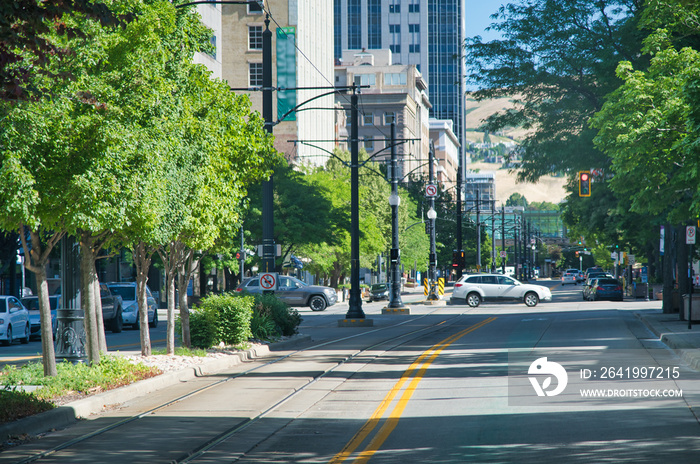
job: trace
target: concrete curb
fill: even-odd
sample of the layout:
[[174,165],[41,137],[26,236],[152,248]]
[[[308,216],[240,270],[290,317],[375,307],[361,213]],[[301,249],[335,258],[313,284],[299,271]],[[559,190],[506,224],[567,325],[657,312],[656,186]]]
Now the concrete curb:
[[[697,338],[692,333],[688,334],[677,333],[659,321],[642,313],[634,313],[648,329],[658,337],[660,341],[673,351],[686,363],[694,370],[700,371],[700,349],[697,342]],[[694,341],[691,337],[695,338]]]
[[265,356],[274,350],[283,351],[300,342],[310,340],[310,336],[304,335],[297,335],[289,339],[281,342],[258,346],[249,350],[234,353],[229,356],[211,360],[196,366],[166,373],[121,387],[78,400],[48,411],[4,424],[0,424],[0,442],[13,437],[32,436],[63,428],[89,416],[103,411],[108,407],[120,404],[130,399],[142,396],[197,377],[213,374],[250,360]]

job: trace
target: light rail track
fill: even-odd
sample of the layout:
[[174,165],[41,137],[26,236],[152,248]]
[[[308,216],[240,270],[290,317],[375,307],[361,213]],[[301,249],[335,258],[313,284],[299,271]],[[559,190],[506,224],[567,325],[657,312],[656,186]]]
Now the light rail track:
[[[458,314],[447,315],[440,321],[377,341],[368,346],[356,349],[353,353],[342,356],[331,366],[316,374],[302,385],[286,395],[253,417],[241,420],[187,451],[183,452],[175,459],[168,461],[174,464],[194,462],[208,451],[264,418],[280,406],[293,398],[311,385],[332,373],[345,364],[384,345],[391,345],[382,351],[388,352],[428,334],[440,331],[455,324],[468,310]],[[387,326],[309,346],[275,358],[258,365],[215,381],[135,415],[129,416],[109,425],[66,441],[51,448],[19,460],[15,464],[27,464],[51,457],[58,458],[61,452],[109,433],[164,410],[171,406],[184,401],[233,381],[252,374],[264,368],[311,351],[396,328],[419,320],[434,314],[438,308],[431,312]],[[370,364],[376,356],[364,362]]]

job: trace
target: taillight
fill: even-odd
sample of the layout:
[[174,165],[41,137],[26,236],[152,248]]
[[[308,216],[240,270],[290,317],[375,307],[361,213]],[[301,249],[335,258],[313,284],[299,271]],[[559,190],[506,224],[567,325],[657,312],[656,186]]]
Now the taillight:
[[454,287],[460,287],[464,284],[461,283],[455,283]]
[[619,286],[614,289],[617,291],[622,291],[622,287],[620,286]]

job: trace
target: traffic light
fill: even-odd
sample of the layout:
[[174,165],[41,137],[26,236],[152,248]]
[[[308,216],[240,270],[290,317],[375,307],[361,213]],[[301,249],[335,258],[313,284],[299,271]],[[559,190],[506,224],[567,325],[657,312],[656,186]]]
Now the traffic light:
[[452,264],[453,268],[460,269],[460,270],[465,268],[466,263],[464,250],[454,250],[453,253],[453,257]]
[[239,252],[236,252],[235,256],[237,260],[241,260],[244,255],[242,251],[237,251]]
[[591,194],[591,176],[589,171],[578,171],[579,191],[579,196],[584,197],[589,197]]

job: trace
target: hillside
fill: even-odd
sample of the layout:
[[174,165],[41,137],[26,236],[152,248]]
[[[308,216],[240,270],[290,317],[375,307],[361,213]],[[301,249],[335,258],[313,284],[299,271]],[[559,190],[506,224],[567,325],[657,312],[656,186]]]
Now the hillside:
[[[538,202],[543,201],[558,203],[564,199],[566,192],[564,188],[566,181],[565,177],[544,176],[537,184],[525,183],[516,183],[516,173],[510,173],[508,169],[503,169],[501,164],[478,162],[467,164],[467,169],[474,171],[483,171],[494,172],[496,176],[496,194],[498,203],[504,203],[514,193],[520,193],[530,202],[534,201]],[[482,120],[495,113],[512,107],[511,99],[505,98],[487,100],[480,102],[468,98],[465,107],[465,117],[466,141],[477,142],[483,141],[484,133],[476,130],[482,124]],[[521,140],[526,135],[526,131],[519,128],[512,128],[500,134],[490,134],[491,141],[495,143]]]
[[[483,139],[483,132],[475,132],[482,124],[484,119],[495,113],[512,107],[511,99],[507,98],[492,99],[479,102],[471,98],[467,98],[465,106],[465,128],[467,131],[467,140],[480,141]],[[507,129],[501,134],[491,134],[492,141],[496,142],[499,140],[494,136],[501,135],[507,139],[520,140],[526,135],[526,131],[520,128]],[[472,140],[472,134],[475,138]]]
[[477,162],[467,164],[467,170],[495,173],[496,179],[496,199],[499,204],[504,204],[509,197],[514,193],[519,193],[525,197],[529,202],[538,202],[545,201],[557,204],[565,198],[566,194],[565,188],[566,178],[562,177],[546,176],[540,179],[537,184],[525,183],[516,183],[516,173],[511,173],[506,169],[502,169],[502,164]]

